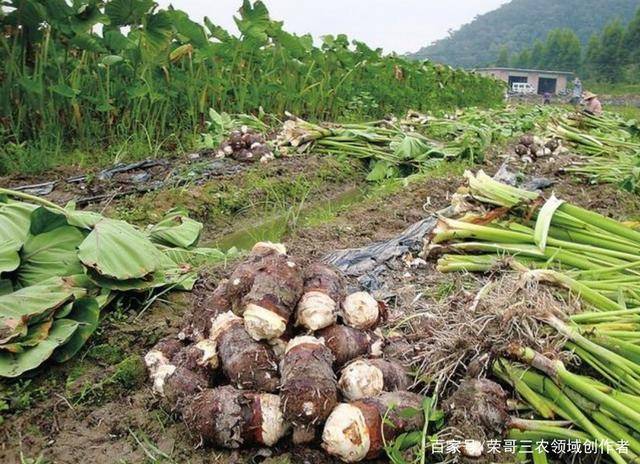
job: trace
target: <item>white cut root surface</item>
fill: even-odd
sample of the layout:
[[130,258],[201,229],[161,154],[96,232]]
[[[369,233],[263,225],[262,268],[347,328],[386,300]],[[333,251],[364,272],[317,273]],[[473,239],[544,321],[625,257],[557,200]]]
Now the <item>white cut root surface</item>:
[[287,252],[285,245],[280,243],[266,242],[257,242],[252,248],[251,252],[255,253],[256,252],[271,250],[275,251],[279,254],[286,254]]
[[169,360],[166,357],[160,350],[152,349],[146,354],[144,358],[145,364],[150,371],[152,371],[160,366],[164,364],[168,364]]
[[378,338],[371,344],[370,351],[370,356],[378,358],[383,356],[383,349],[385,342],[385,338],[381,330],[378,328],[373,332]]
[[202,353],[202,357],[198,360],[198,364],[202,366],[208,366],[212,369],[216,369],[219,365],[219,359],[217,353],[217,345],[216,341],[210,339],[202,340],[195,345]]
[[305,336],[300,336],[296,337],[289,341],[286,347],[285,354],[295,347],[302,344],[313,344],[324,345],[324,339],[311,336],[303,335]]
[[171,364],[164,354],[158,350],[150,350],[145,356],[144,361],[150,373],[150,377],[153,382],[153,391],[164,396],[164,386],[167,378],[175,372],[176,366]]
[[317,291],[309,291],[302,296],[297,308],[297,324],[310,330],[315,331],[329,326],[336,322],[337,315],[336,312],[336,302],[329,296],[325,293]]
[[289,425],[285,420],[282,414],[280,396],[272,394],[261,394],[259,397],[262,420],[261,429],[263,444],[270,447],[277,443],[281,438],[285,436],[288,431]]
[[343,403],[337,406],[330,415],[327,420],[323,431],[322,440],[322,445],[326,452],[347,462],[357,462],[365,459],[370,447],[370,437],[364,417],[360,409],[355,406]]
[[382,371],[377,367],[370,364],[364,360],[358,360],[350,364],[344,368],[338,384],[341,391],[346,398],[352,401],[358,400],[367,397],[373,397],[378,395],[384,391],[384,377]]
[[158,368],[152,376],[153,382],[153,390],[158,393],[164,396],[164,386],[167,378],[171,376],[176,370],[176,366],[171,364],[164,364]]
[[280,337],[286,330],[287,321],[277,314],[270,310],[254,304],[248,304],[245,308],[243,314],[245,329],[253,339],[257,341],[264,340],[269,340]]
[[238,317],[233,312],[229,311],[219,315],[214,319],[212,319],[212,323],[210,331],[209,339],[213,341],[217,341],[221,334],[225,332],[231,326],[236,323],[242,323],[242,318]]
[[379,317],[379,311],[378,302],[367,292],[357,292],[351,294],[346,297],[343,303],[343,317],[346,324],[352,327],[360,329],[368,329],[373,327],[377,324]]

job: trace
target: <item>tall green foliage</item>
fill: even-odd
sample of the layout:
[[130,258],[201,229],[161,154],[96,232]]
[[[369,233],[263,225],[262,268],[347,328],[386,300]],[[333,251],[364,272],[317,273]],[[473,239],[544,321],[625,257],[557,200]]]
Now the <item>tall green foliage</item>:
[[524,50],[514,58],[512,63],[514,67],[521,68],[526,68],[531,67],[532,59],[532,55],[530,50]]
[[510,56],[508,47],[504,46],[503,46],[500,51],[496,62],[495,65],[499,67],[505,67],[509,66],[510,60]]
[[537,40],[534,45],[531,51],[531,61],[528,67],[535,68],[542,67],[545,51],[545,47],[543,41]]
[[517,54],[529,47],[537,40],[544,41],[549,32],[555,29],[571,28],[585,45],[591,35],[598,33],[611,21],[618,18],[625,22],[632,18],[639,5],[637,0],[511,0],[491,12],[478,16],[471,22],[454,31],[448,36],[420,50],[411,56],[417,59],[428,59],[456,66],[462,66],[471,68],[485,66],[495,62],[502,46],[507,46],[512,53]]
[[0,60],[3,64],[0,82],[0,135],[3,148],[26,142],[46,147],[72,144],[81,147],[105,145],[137,135],[159,141],[171,135],[195,135],[201,130],[208,107],[221,108],[228,112],[248,113],[263,108],[266,112],[281,113],[288,110],[309,118],[339,118],[352,101],[365,94],[376,100],[366,116],[376,117],[392,112],[402,112],[411,107],[423,111],[437,108],[500,103],[501,87],[484,78],[447,67],[408,61],[394,55],[386,56],[360,42],[350,42],[345,35],[325,37],[321,46],[314,46],[311,36],[298,36],[285,31],[281,22],[271,20],[262,1],[244,1],[235,20],[241,34],[237,38],[206,18],[202,26],[190,20],[186,13],[170,8],[161,10],[153,0],[9,0],[2,3],[8,7],[0,18]]
[[628,56],[629,62],[635,64],[637,69],[638,65],[640,65],[640,8],[639,8],[633,20],[629,23],[624,40],[625,45],[628,51]]
[[561,69],[578,72],[593,80],[610,83],[627,82],[633,83],[640,82],[640,11],[639,8],[634,18],[625,29],[621,22],[616,20],[608,24],[600,34],[594,34],[590,39],[583,54],[581,50],[580,41],[576,34],[568,29],[560,29],[549,32],[545,44],[537,40],[530,49],[524,49],[511,63],[520,67],[534,67],[550,69]]
[[624,41],[625,39],[625,30],[619,21],[614,21],[607,26],[597,41],[590,42],[591,47],[586,54],[588,58],[585,63],[585,68],[588,72],[590,77],[607,82],[618,82],[622,80],[623,67],[627,59],[627,53]]
[[581,55],[582,53],[580,40],[576,34],[570,29],[560,29],[549,32],[545,45],[543,62],[551,69],[557,69],[573,71],[578,69],[581,63]]
[[577,35],[569,29],[558,29],[550,32],[544,42],[540,41],[536,41],[531,49],[525,49],[511,62],[519,67],[574,71],[578,70],[581,64],[582,53],[580,41]]

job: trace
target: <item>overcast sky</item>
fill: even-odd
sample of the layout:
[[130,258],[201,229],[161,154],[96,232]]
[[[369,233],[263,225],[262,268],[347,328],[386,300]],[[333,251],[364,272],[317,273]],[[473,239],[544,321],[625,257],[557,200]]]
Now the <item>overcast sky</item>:
[[[472,20],[475,16],[491,11],[509,0],[451,0],[447,1],[431,0],[264,0],[273,19],[284,20],[286,30],[300,34],[310,33],[316,38],[326,34],[346,33],[349,37],[363,41],[374,48],[381,47],[387,51],[412,52],[438,39],[445,37],[450,29],[456,29],[463,24]],[[200,20],[206,15],[213,21],[229,30],[235,30],[232,17],[241,4],[242,0],[156,0],[162,7],[170,4],[189,13],[192,18]]]

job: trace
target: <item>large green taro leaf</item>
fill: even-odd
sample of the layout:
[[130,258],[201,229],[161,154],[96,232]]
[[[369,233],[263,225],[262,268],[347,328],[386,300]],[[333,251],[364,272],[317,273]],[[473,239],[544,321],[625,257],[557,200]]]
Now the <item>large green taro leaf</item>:
[[141,292],[166,287],[170,287],[176,290],[191,290],[197,279],[197,272],[193,271],[189,268],[170,267],[160,270],[148,275],[144,278],[120,280],[111,279],[101,276],[94,272],[90,272],[89,275],[95,283],[97,285],[105,289],[114,290],[124,292]]
[[67,219],[65,215],[57,211],[54,211],[45,207],[39,207],[32,212],[31,217],[30,231],[31,235],[36,235],[51,231],[62,226],[67,225]]
[[56,350],[53,356],[54,360],[58,362],[64,362],[72,358],[82,347],[97,328],[99,324],[100,308],[98,301],[94,298],[85,297],[75,301],[71,313],[66,317],[79,323],[78,328],[67,342]]
[[53,323],[53,320],[46,320],[46,321],[29,326],[27,334],[25,336],[16,338],[9,343],[0,346],[0,350],[4,350],[13,353],[19,353],[30,347],[35,346],[47,338]]
[[63,226],[41,234],[28,236],[21,253],[22,263],[17,274],[18,283],[24,287],[37,284],[51,277],[80,274],[85,270],[77,257],[77,249],[84,238],[83,233],[77,228],[70,226]]
[[76,297],[83,296],[85,290],[74,287],[71,281],[65,278],[55,277],[39,284],[23,288],[0,297],[0,343],[5,343],[16,337],[26,335],[28,324],[45,320],[49,317],[59,308]]
[[198,267],[204,265],[209,265],[225,261],[227,259],[233,257],[233,253],[228,254],[218,249],[212,248],[196,248],[189,250],[178,248],[161,247],[161,250],[170,263],[167,260],[165,268],[177,267],[185,267],[189,266],[194,267]]
[[90,211],[76,211],[74,203],[70,203],[64,208],[55,209],[46,207],[39,207],[32,212],[31,219],[31,224],[30,231],[32,235],[36,235],[47,232],[62,226],[67,225],[74,226],[83,229],[92,229],[103,217],[101,214]]
[[0,203],[0,238],[3,240],[14,240],[23,243],[26,238],[29,231],[30,223],[30,218],[32,211],[37,207],[28,203],[12,202],[7,203]]
[[2,296],[13,292],[14,290],[12,281],[8,279],[0,279],[0,296]]
[[93,230],[80,245],[78,256],[84,265],[94,270],[99,274],[108,278],[119,280],[125,280],[143,278],[158,269],[161,259],[161,255],[149,238],[129,224],[123,221],[107,219],[100,220],[95,226]]
[[151,238],[154,242],[169,246],[173,246],[183,248],[190,248],[196,245],[200,237],[203,226],[201,223],[190,218],[180,212],[173,212],[168,215],[161,221],[150,229],[149,234]]
[[0,241],[0,273],[14,271],[20,264],[19,250],[21,246],[21,242],[15,239],[7,239],[9,240]]
[[55,349],[68,341],[78,327],[78,322],[66,319],[60,319],[54,321],[48,334],[47,338],[42,341],[35,346],[25,350],[20,353],[12,353],[5,351],[0,351],[0,377],[17,377],[29,370],[36,368],[45,361],[50,358]]

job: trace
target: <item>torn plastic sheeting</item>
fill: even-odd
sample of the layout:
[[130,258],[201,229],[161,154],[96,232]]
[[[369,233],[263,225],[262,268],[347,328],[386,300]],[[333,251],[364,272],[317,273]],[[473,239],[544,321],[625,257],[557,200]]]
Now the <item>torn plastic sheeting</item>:
[[152,167],[160,165],[164,165],[168,164],[167,160],[161,159],[155,160],[151,159],[147,159],[142,161],[126,164],[121,163],[114,166],[108,169],[102,170],[97,177],[101,180],[108,180],[112,178],[116,174],[133,170],[134,169],[143,169]]
[[549,187],[555,184],[555,180],[542,177],[533,177],[524,181],[520,184],[517,172],[510,171],[506,163],[503,163],[493,177],[496,180],[512,186],[517,186],[526,190],[535,191],[541,190]]
[[[443,216],[447,217],[454,213],[454,208],[448,207],[427,218],[415,223],[406,229],[399,235],[387,241],[375,243],[362,248],[338,250],[326,255],[323,259],[326,263],[334,265],[346,275],[355,276],[361,276],[372,271],[392,259],[402,255],[409,251],[417,251],[421,249],[424,237],[434,229],[437,223],[437,216]],[[533,191],[540,190],[548,187],[556,183],[551,179],[535,177],[524,181],[520,187]],[[518,174],[508,170],[504,163],[493,178],[512,185],[518,185]],[[372,290],[379,286],[376,277],[383,271],[379,268],[371,281],[361,282],[364,286]]]
[[20,191],[33,195],[47,195],[51,193],[56,185],[58,181],[51,181],[47,182],[36,184],[21,186],[17,187],[13,187],[13,190]]
[[400,256],[409,251],[417,251],[421,249],[423,239],[437,224],[436,216],[431,216],[410,226],[399,235],[387,241],[378,242],[362,248],[338,250],[324,256],[323,261],[334,266],[347,275],[354,276],[363,275],[393,258]]
[[159,189],[167,185],[162,181],[153,181],[155,182],[148,183],[142,186],[138,186],[124,190],[114,191],[98,195],[81,197],[76,200],[76,204],[79,206],[83,206],[88,204],[95,203],[105,200],[110,199],[112,200],[133,194],[141,194]]

